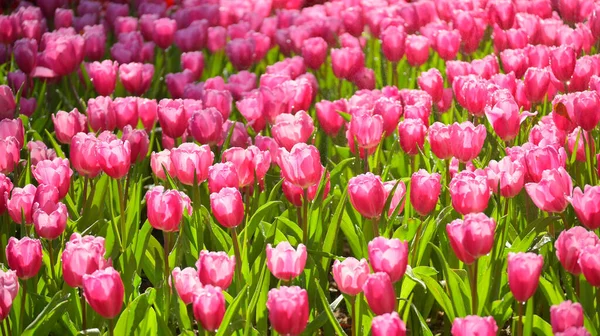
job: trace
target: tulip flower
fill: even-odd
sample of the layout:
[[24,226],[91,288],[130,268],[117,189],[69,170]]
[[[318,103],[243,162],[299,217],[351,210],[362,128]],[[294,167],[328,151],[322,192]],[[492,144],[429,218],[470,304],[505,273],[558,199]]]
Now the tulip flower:
[[437,173],[429,174],[426,170],[420,169],[420,170],[412,174],[411,181],[410,202],[417,213],[424,217],[434,210],[439,198],[441,191],[441,176]]
[[118,129],[123,130],[127,126],[136,127],[138,122],[137,99],[134,97],[120,97],[114,99],[112,105],[114,111],[116,126]]
[[585,185],[584,192],[578,187],[573,191],[572,198],[570,201],[580,222],[590,230],[595,230],[600,227],[600,187]]
[[319,37],[307,38],[309,39],[304,40],[302,47],[302,56],[306,63],[306,65],[312,69],[318,69],[325,61],[327,57],[327,50],[328,46],[326,42],[323,38]]
[[559,332],[554,334],[556,336],[591,336],[591,334],[584,328],[586,327],[570,327],[563,332]]
[[172,271],[172,277],[176,291],[179,296],[186,306],[192,303],[195,295],[202,287],[202,284],[199,279],[197,270],[191,267],[184,268],[183,270],[177,267]]
[[36,233],[43,238],[51,240],[58,238],[65,230],[67,222],[68,214],[66,206],[62,203],[55,203],[48,211],[42,207],[39,207],[38,203],[35,203],[33,207],[33,213],[32,217]]
[[[13,188],[13,184],[10,179],[5,175],[1,173],[0,174],[0,195],[10,194]],[[4,197],[0,197],[0,214],[3,214],[7,209],[7,199]]]
[[202,285],[208,285],[217,286],[225,290],[230,286],[234,275],[236,262],[235,257],[229,256],[224,252],[210,252],[202,249],[198,261],[196,262],[197,274]]
[[440,30],[435,38],[435,48],[441,58],[447,61],[455,59],[457,55],[460,46],[461,38],[459,32],[456,30]]
[[33,222],[32,217],[32,210],[36,191],[36,187],[30,184],[29,184],[22,188],[13,188],[9,199],[7,192],[4,196],[8,213],[14,222],[20,224],[30,224]]
[[208,168],[208,188],[211,193],[218,193],[222,189],[228,187],[235,188],[239,186],[239,180],[237,171],[235,165],[231,162],[226,162],[224,163],[217,163],[213,165]]
[[188,185],[199,184],[208,178],[208,168],[213,162],[214,158],[214,154],[207,145],[200,146],[193,143],[184,143],[170,151],[170,156],[173,166],[174,174],[181,183]]
[[[100,131],[107,130],[112,131],[116,126],[116,116],[112,104],[112,99],[108,97],[99,96],[99,97],[89,99],[86,113],[88,117],[90,126],[94,131]],[[79,132],[86,132],[83,129]]]
[[557,169],[552,169],[543,171],[541,180],[537,183],[529,183],[525,184],[525,188],[528,194],[534,203],[540,210],[548,212],[563,212],[566,208],[568,204],[568,200],[572,194],[573,186],[571,178],[564,168],[560,167]]
[[145,93],[149,89],[154,72],[154,64],[130,63],[119,65],[119,78],[126,91],[134,95],[139,96]]
[[251,146],[246,149],[235,147],[230,148],[223,153],[222,157],[224,162],[230,162],[234,164],[237,174],[240,188],[248,187],[255,182],[255,176],[260,184],[269,169],[271,163],[270,159],[271,157],[268,152],[264,152],[260,150],[255,146]]
[[215,53],[224,49],[226,45],[227,39],[227,32],[225,28],[220,26],[214,27],[209,27],[207,31],[208,35],[207,42],[207,48],[211,53]]
[[159,103],[157,112],[159,124],[160,124],[164,134],[172,138],[178,138],[182,136],[187,128],[188,124],[182,100],[162,99]]
[[423,149],[427,128],[420,119],[404,119],[404,121],[400,122],[398,126],[398,132],[399,136],[400,146],[405,153],[413,156],[416,155]]
[[485,113],[488,120],[493,127],[496,134],[504,141],[509,141],[513,139],[518,135],[520,129],[520,125],[529,115],[535,115],[528,112],[519,113],[519,108],[514,99],[506,99],[497,102],[492,106],[486,106]]
[[460,124],[456,123],[450,126],[450,144],[453,155],[462,162],[467,162],[472,160],[478,156],[483,146],[486,136],[486,131],[485,126],[481,125],[475,126],[470,122],[467,121]]
[[464,215],[471,213],[483,212],[487,208],[489,199],[491,195],[487,180],[487,176],[480,174],[478,174],[465,170],[454,176],[450,182],[449,189],[453,207],[458,212]]
[[21,71],[26,74],[30,74],[35,68],[37,63],[37,59],[38,45],[37,41],[34,39],[23,38],[15,42],[13,48],[13,53],[15,62]]
[[552,328],[553,333],[557,333],[564,332],[568,329],[572,327],[583,327],[584,323],[584,315],[582,306],[578,303],[574,303],[568,300],[556,305],[550,306],[550,316]]
[[392,282],[395,282],[401,279],[406,270],[408,259],[408,243],[405,241],[403,242],[398,239],[387,239],[383,237],[376,237],[368,244],[369,256],[369,260],[374,271],[377,272],[384,272],[388,274]]
[[557,150],[554,146],[532,146],[525,152],[525,161],[529,179],[534,182],[538,182],[541,181],[544,171],[553,169],[564,168],[566,164],[566,153],[562,147]]
[[406,37],[405,48],[405,52],[408,63],[413,67],[421,66],[423,64],[428,60],[429,56],[430,41],[427,37],[420,35],[409,35]]
[[289,152],[295,144],[307,142],[314,131],[313,119],[304,111],[300,111],[294,115],[288,114],[281,114],[276,118],[271,130],[274,138],[280,146],[286,148]]
[[97,147],[98,141],[93,134],[77,133],[71,138],[71,144],[70,161],[73,167],[79,174],[88,178],[93,178],[99,174],[101,170],[96,149]]
[[488,217],[482,213],[473,213],[465,215],[464,220],[456,219],[446,226],[446,230],[448,234],[451,246],[458,258],[466,264],[470,264],[474,262],[479,258],[489,253],[493,247],[494,237],[494,232],[496,225],[494,219]]
[[166,49],[173,44],[175,36],[175,31],[177,30],[177,26],[176,21],[168,18],[160,18],[153,21],[154,26],[152,39],[157,46],[162,49]]
[[594,129],[600,121],[600,96],[594,91],[585,91],[577,94],[573,102],[574,122],[583,129],[588,132]]
[[516,300],[522,303],[524,303],[531,298],[537,289],[543,265],[543,256],[532,253],[508,253],[508,270],[507,268],[509,286],[512,293]]
[[226,187],[221,189],[219,192],[212,193],[210,196],[211,209],[218,223],[227,228],[235,228],[242,222],[244,215],[244,205],[241,194],[237,188]]
[[577,57],[575,50],[569,46],[564,45],[557,47],[550,52],[550,64],[552,72],[557,79],[562,82],[565,82],[569,80],[573,74],[575,68]]
[[518,161],[512,161],[510,157],[504,157],[499,163],[492,159],[489,164],[489,168],[495,171],[498,176],[500,194],[502,197],[511,198],[519,194],[523,187],[526,171],[522,164]]
[[334,280],[336,283],[339,290],[348,295],[356,295],[362,292],[364,284],[370,272],[369,266],[365,258],[360,260],[350,257],[341,262],[336,259],[333,264],[332,271]]
[[52,185],[40,184],[35,191],[35,195],[33,199],[32,213],[34,213],[37,209],[41,209],[46,212],[49,213],[55,210],[57,205],[59,202],[59,192],[57,188]]
[[6,249],[6,259],[9,267],[14,270],[19,278],[25,280],[34,277],[38,272],[42,263],[42,247],[40,241],[36,239],[31,239],[27,237],[24,237],[20,240],[10,236]]
[[14,270],[8,270],[6,271],[0,270],[0,291],[1,295],[3,295],[0,306],[0,319],[4,319],[9,311],[5,311],[6,308],[10,309],[10,306],[16,297],[19,291],[19,287],[18,276]]
[[379,218],[381,216],[386,200],[386,193],[380,177],[371,173],[367,173],[356,176],[350,179],[348,183],[348,191],[352,205],[361,215],[369,219]]
[[400,61],[404,55],[405,49],[406,40],[407,36],[402,26],[398,27],[394,26],[389,26],[382,32],[380,36],[381,40],[381,45],[382,51],[388,61],[396,63]]
[[445,125],[439,122],[435,122],[429,127],[428,132],[428,141],[430,145],[431,150],[435,156],[442,160],[446,160],[452,158],[452,148],[450,144],[451,134],[451,129],[449,125]]
[[309,317],[308,295],[307,291],[296,286],[287,287],[282,286],[277,289],[271,289],[268,294],[268,298],[266,303],[272,328],[280,334],[285,335],[291,335],[296,336],[301,334],[306,327]]
[[69,190],[70,186],[70,179],[73,173],[69,165],[69,160],[67,159],[56,158],[52,160],[45,160],[40,162],[34,167],[32,167],[32,173],[38,183],[42,184],[51,185],[57,188],[59,192],[59,198],[61,199],[65,197]]
[[146,158],[148,152],[149,144],[149,139],[148,135],[145,130],[139,129],[134,129],[129,125],[124,127],[122,136],[121,140],[129,142],[131,147],[130,158],[131,163],[138,163],[142,161]]
[[406,336],[406,328],[405,323],[401,320],[397,312],[393,312],[377,316],[372,319],[371,326],[371,331],[373,336]]
[[364,67],[365,61],[365,56],[361,49],[353,48],[343,48],[339,49],[331,49],[331,60],[333,72],[335,76],[339,79],[349,79],[356,72]]
[[433,102],[438,102],[442,99],[443,95],[443,84],[444,84],[442,76],[438,69],[433,68],[425,72],[421,73],[417,80],[419,87],[430,95],[431,95]]
[[477,332],[477,335],[486,336],[493,336],[497,335],[498,328],[495,321],[493,317],[490,316],[486,317],[482,317],[470,315],[463,318],[456,318],[453,322],[451,332],[452,336],[466,336],[473,335],[474,332]]
[[106,60],[101,62],[94,62],[87,64],[86,68],[91,81],[98,95],[104,96],[108,96],[112,94],[115,88],[117,75],[118,65],[119,64],[115,61]]
[[600,245],[585,246],[580,252],[578,262],[582,272],[585,278],[589,284],[595,287],[600,287]]
[[111,267],[104,268],[106,269],[96,271],[91,274],[86,274],[82,276],[83,284],[83,293],[88,304],[101,316],[107,319],[112,319],[119,315],[123,305],[124,293],[124,287],[123,282],[119,273]]
[[375,315],[381,315],[393,312],[396,307],[396,297],[392,283],[392,282],[388,274],[383,272],[379,272],[375,273],[369,274],[363,286],[365,297],[369,306]]
[[274,249],[269,243],[266,248],[267,258],[267,266],[273,275],[280,280],[289,281],[297,277],[303,272],[306,262],[307,254],[305,245],[301,244],[295,249],[286,241],[281,241]]
[[106,174],[115,179],[120,179],[126,176],[129,171],[131,162],[131,147],[129,141],[113,140],[109,142],[99,141],[97,144],[96,149],[98,162],[101,168]]
[[579,264],[579,258],[582,251],[585,247],[598,245],[600,243],[600,239],[591,231],[587,231],[584,227],[577,226],[568,230],[561,232],[554,245],[556,250],[556,255],[560,262],[567,272],[577,275],[581,274],[581,268]]
[[176,190],[166,190],[166,192],[162,186],[157,186],[147,192],[145,196],[147,207],[147,214],[149,223],[156,229],[168,232],[174,232],[179,230],[179,226],[186,210],[190,216],[192,211],[191,202],[188,196],[183,193]]
[[205,330],[212,332],[216,331],[220,326],[225,314],[225,299],[223,295],[221,287],[214,287],[210,285],[205,285],[194,294],[193,305],[193,309],[194,317]]
[[306,189],[318,183],[319,183],[323,168],[321,164],[319,152],[316,147],[302,143],[294,145],[290,152],[283,148],[279,148],[279,162],[282,174],[287,181],[303,189]]
[[86,132],[87,128],[86,124],[87,120],[86,116],[80,113],[76,107],[71,112],[59,111],[54,115],[52,115],[53,125],[54,123],[55,134],[58,141],[64,144],[70,144],[72,139],[77,133],[82,132]]
[[83,287],[83,275],[87,274],[91,274],[97,270],[102,269],[108,266],[108,262],[104,259],[105,249],[105,242],[103,237],[86,236],[82,236],[75,232],[70,238],[61,256],[62,271],[65,282],[72,287]]
[[[239,38],[235,38],[227,43],[225,47],[225,52],[230,62],[231,62],[235,69],[240,70],[245,70],[249,68],[254,62],[255,55],[256,49],[256,44],[253,39]],[[209,49],[211,44],[210,37],[210,29],[209,32]]]

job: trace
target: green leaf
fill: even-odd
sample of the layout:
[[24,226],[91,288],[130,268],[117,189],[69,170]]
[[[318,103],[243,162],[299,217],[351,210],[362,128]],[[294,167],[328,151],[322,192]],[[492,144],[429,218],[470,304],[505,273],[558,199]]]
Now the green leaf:
[[[421,333],[414,333],[419,335],[428,336],[433,336],[433,334],[430,329],[425,320],[415,305],[411,303],[411,309],[413,313],[417,316],[419,323],[421,327]],[[450,320],[453,321],[453,320],[454,319]]]
[[259,208],[255,211],[249,222],[248,226],[240,233],[240,237],[246,233],[248,238],[252,236],[260,222],[269,212],[272,208],[282,203],[281,201],[271,201],[264,204]]
[[48,335],[51,331],[53,326],[64,314],[68,307],[68,301],[70,294],[66,294],[61,290],[55,294],[51,300],[37,316],[35,320],[30,324],[26,328],[21,335],[24,336],[33,336]]
[[346,334],[336,318],[335,317],[326,296],[325,295],[322,288],[318,284],[318,279],[314,279],[316,286],[314,286],[317,290],[324,310],[331,324],[336,332],[336,335],[346,335]]
[[[327,312],[322,312],[308,324],[303,333],[303,334],[308,335],[312,335],[316,333],[320,328],[324,326],[328,319]],[[344,297],[343,295],[339,295],[329,306],[332,311],[335,311],[341,302],[343,301]]]
[[436,301],[441,307],[444,311],[447,318],[451,323],[455,319],[456,315],[451,301],[447,294],[446,294],[437,280],[427,276],[422,278],[426,285],[428,290],[433,296]]
[[433,244],[430,243],[430,245],[435,252],[437,256],[442,267],[443,273],[448,285],[450,294],[458,317],[463,317],[467,316],[468,312],[469,303],[464,300],[462,292],[460,286],[464,284],[455,272],[451,270],[443,254],[439,248]]
[[[339,230],[343,217],[343,211],[345,207],[347,200],[347,188],[345,188],[343,193],[339,201],[332,219],[328,228],[324,239],[322,245],[322,251],[326,253],[332,253],[338,241],[337,239]],[[327,259],[323,259],[322,264],[323,269],[329,269],[330,262],[331,261]]]
[[156,294],[156,290],[153,288],[148,288],[145,293],[139,296],[129,304],[129,306],[124,310],[116,324],[114,331],[115,335],[134,335],[136,330],[144,319],[148,311],[154,302]]
[[227,308],[226,313],[223,319],[220,327],[217,332],[215,336],[221,336],[232,333],[229,329],[231,323],[234,317],[237,313],[245,299],[245,297],[247,294],[247,284],[241,290],[231,305]]
[[46,129],[44,130],[47,136],[47,138],[50,142],[58,157],[65,158],[65,155],[61,148],[60,144],[58,144],[52,135],[48,130],[49,129]]

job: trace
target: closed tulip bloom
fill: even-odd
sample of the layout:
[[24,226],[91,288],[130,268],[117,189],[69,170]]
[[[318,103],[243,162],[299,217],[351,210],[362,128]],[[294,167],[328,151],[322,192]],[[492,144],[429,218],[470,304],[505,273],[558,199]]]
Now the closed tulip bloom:
[[231,93],[227,90],[205,89],[203,96],[203,103],[205,108],[209,108],[212,107],[218,110],[222,114],[223,120],[227,120],[230,116],[232,103],[232,97]]
[[112,104],[114,111],[115,115],[116,127],[122,131],[127,124],[132,127],[136,127],[138,122],[137,98],[133,97],[119,97],[114,99]]
[[395,294],[392,282],[388,274],[383,272],[376,272],[378,273],[369,274],[363,286],[365,297],[369,306],[375,315],[381,315],[393,312],[396,307],[396,294]]
[[229,134],[231,134],[230,141],[229,143],[230,147],[235,147],[246,148],[251,145],[252,142],[247,130],[245,124],[241,122],[236,122],[229,120],[224,120],[222,132],[223,131],[219,145],[223,145],[224,141],[229,137]]
[[74,14],[72,10],[69,9],[57,8],[55,12],[54,19],[54,24],[56,29],[63,28],[67,28],[72,26],[73,18]]
[[129,141],[113,140],[109,142],[99,141],[96,148],[97,154],[98,162],[103,171],[112,178],[119,179],[125,177],[129,171],[131,163],[131,147]]
[[453,322],[451,332],[452,336],[469,336],[473,335],[484,336],[493,336],[497,335],[498,328],[495,321],[493,317],[489,316],[487,317],[483,317],[475,316],[471,315],[464,318],[456,318]]
[[587,231],[584,227],[577,226],[568,230],[561,232],[558,238],[555,242],[556,255],[563,267],[570,273],[577,275],[581,274],[581,268],[578,262],[581,253],[584,248],[588,246],[594,246],[600,244],[600,239],[591,231]]
[[459,124],[457,122],[450,126],[450,140],[453,156],[463,162],[467,162],[472,160],[478,156],[483,146],[486,136],[486,130],[484,125],[474,126],[471,122],[467,121]]
[[145,130],[139,129],[133,129],[130,125],[124,126],[122,137],[121,139],[130,143],[131,149],[130,155],[132,163],[141,162],[146,158],[148,152],[149,144],[149,139],[148,135]]
[[376,85],[375,80],[375,71],[369,68],[365,67],[360,69],[353,74],[349,79],[359,90],[374,90]]
[[482,213],[473,213],[465,215],[464,220],[456,219],[446,226],[446,230],[448,234],[451,246],[458,258],[466,264],[470,264],[479,258],[489,253],[493,247],[494,237],[494,232],[496,225],[495,221]]
[[117,17],[114,22],[114,31],[117,36],[121,34],[127,33],[134,32],[138,30],[138,19],[137,17],[125,16],[120,16],[122,17]]
[[117,75],[118,63],[115,61],[105,60],[101,62],[94,62],[87,64],[86,68],[91,81],[98,95],[104,96],[108,96],[112,94],[115,88]]
[[509,286],[512,293],[516,300],[523,303],[530,299],[537,289],[543,265],[543,256],[532,253],[511,253],[508,254],[508,270],[507,268]]
[[172,271],[172,278],[174,282],[174,285],[178,295],[186,306],[192,303],[195,295],[202,287],[202,284],[199,279],[197,270],[191,267],[184,268],[183,270],[177,267]]
[[36,66],[37,62],[38,42],[34,39],[30,39],[24,38],[16,41],[13,47],[13,53],[15,62],[21,71],[22,71],[26,74],[30,74]]
[[591,285],[595,287],[600,287],[600,245],[591,245],[583,248],[580,253],[578,260],[579,265],[584,276],[587,281]]
[[531,114],[527,112],[519,113],[519,107],[513,98],[498,101],[492,106],[486,106],[485,113],[488,120],[493,127],[495,132],[502,140],[507,141],[514,139],[518,135],[520,128],[520,124]]
[[600,227],[600,187],[585,185],[584,192],[578,186],[573,192],[571,203],[575,211],[580,222],[590,230],[595,230]]
[[405,203],[406,187],[403,181],[399,180],[400,181],[388,181],[383,183],[384,188],[385,192],[385,196],[386,202],[389,197],[394,187],[397,185],[393,195],[390,203],[390,207],[388,211],[388,216],[392,216],[393,212],[394,213],[398,207],[397,214],[401,213],[404,208]]
[[237,188],[239,185],[239,179],[235,164],[231,162],[225,162],[223,163],[217,163],[213,165],[208,168],[208,185],[210,193],[217,193],[222,189],[228,187]]
[[212,193],[210,196],[211,209],[218,223],[227,228],[235,228],[242,222],[244,215],[244,206],[241,194],[237,188],[226,187],[221,189],[219,192]]
[[180,29],[175,32],[174,41],[175,45],[183,52],[189,52],[201,50],[206,46],[207,39],[208,23],[204,20],[195,20],[191,25],[186,28]]
[[[103,27],[99,25],[95,26],[90,26],[84,27],[84,51],[85,57],[89,60],[98,61],[103,59],[105,54],[106,46],[106,33]],[[79,18],[75,18],[75,23],[90,19],[96,19],[96,16],[92,14]],[[91,28],[93,27],[99,27],[99,29]]]
[[181,183],[188,185],[199,184],[208,178],[208,167],[213,164],[214,154],[207,145],[200,146],[194,143],[184,143],[178,147],[171,150],[170,158],[173,164],[175,176]]
[[490,161],[490,167],[495,165],[494,170],[497,170],[497,174],[499,175],[499,187],[501,197],[512,198],[519,194],[523,187],[526,170],[524,166],[518,161],[512,161],[510,157],[504,157],[500,162]]
[[19,162],[20,152],[20,146],[17,139],[13,136],[10,136],[6,138],[0,138],[0,173],[4,173],[7,174],[13,171],[15,165]]
[[293,146],[299,143],[305,143],[310,137],[314,131],[313,119],[304,111],[300,111],[294,115],[288,114],[281,114],[275,119],[275,123],[272,127],[272,131],[273,137],[279,145],[289,150],[291,150]]
[[68,214],[66,207],[63,203],[54,204],[54,208],[49,211],[39,207],[37,203],[34,203],[33,220],[36,233],[43,238],[51,240],[58,238],[64,231],[66,227]]
[[384,122],[381,115],[371,115],[367,113],[353,115],[349,125],[349,131],[350,135],[354,140],[354,144],[361,150],[365,150],[367,151],[377,147],[382,138]]
[[550,82],[550,75],[546,69],[534,68],[530,68],[525,72],[523,80],[525,90],[525,94],[528,100],[533,103],[537,103],[543,101],[544,97],[547,93]]
[[24,115],[28,117],[32,116],[36,110],[37,106],[37,101],[35,97],[28,98],[24,98],[22,96],[19,102],[19,112]]
[[410,201],[416,212],[423,216],[427,215],[434,210],[438,201],[441,190],[441,178],[440,174],[436,173],[429,174],[426,170],[422,169],[414,173],[411,178],[411,182]]
[[[6,271],[0,270],[0,286],[2,294],[1,295],[5,295],[2,300],[11,304],[14,300],[18,294],[19,288],[18,276],[14,270],[8,270]],[[1,313],[0,314],[0,319],[4,319],[9,312],[3,312],[6,306],[0,308]],[[8,305],[8,309],[10,309],[10,305]]]
[[217,286],[225,290],[230,286],[234,275],[236,262],[234,256],[229,256],[224,252],[210,252],[202,249],[198,261],[196,262],[197,274],[202,285],[208,285]]
[[583,327],[584,323],[584,316],[583,309],[580,303],[574,303],[568,300],[556,305],[550,306],[550,316],[552,329],[553,333],[557,333],[564,332],[568,329],[572,327]]
[[137,105],[138,115],[147,133],[148,133],[152,130],[157,119],[157,113],[158,105],[156,99],[137,98]]
[[33,201],[32,214],[35,210],[40,209],[48,213],[49,213],[56,209],[56,206],[59,202],[59,192],[56,187],[51,185],[42,184],[37,187]]
[[[225,47],[225,51],[228,58],[234,67],[237,71],[249,69],[254,62],[255,55],[256,51],[256,45],[254,39],[240,38],[235,38],[227,43]],[[209,29],[209,47],[210,45],[210,31]]]
[[[20,224],[29,224],[33,223],[32,216],[32,210],[36,191],[36,187],[30,184],[29,184],[22,188],[13,188],[9,199],[7,191],[5,192],[4,197],[8,213],[14,222]],[[25,223],[22,222],[24,217]]]
[[311,145],[307,145],[303,143],[299,143],[294,146],[290,152],[283,148],[279,148],[279,163],[282,174],[287,181],[301,188],[306,189],[318,183],[319,183],[323,168],[320,159],[320,154],[317,148]]
[[[95,131],[99,131],[108,130],[112,131],[116,126],[116,116],[112,104],[112,99],[109,97],[98,96],[98,97],[89,99],[87,108],[86,113],[89,119],[89,124],[91,128]],[[56,125],[55,128],[56,131]]]
[[194,81],[194,76],[191,71],[186,69],[185,71],[174,73],[170,73],[165,76],[165,83],[167,87],[168,91],[172,98],[182,98],[184,93],[184,89],[186,86]]
[[432,98],[433,102],[437,102],[441,100],[443,95],[444,83],[443,78],[440,72],[435,68],[434,68],[422,73],[418,78],[418,84],[420,88],[429,94]]
[[566,208],[568,204],[568,200],[571,196],[573,188],[572,180],[567,171],[564,168],[560,167],[557,169],[545,170],[542,174],[541,180],[537,183],[529,183],[525,184],[525,188],[528,194],[536,206],[543,211],[556,213],[557,212],[563,212]]
[[168,18],[160,18],[153,21],[154,26],[152,38],[154,43],[161,49],[166,49],[173,44],[175,33],[177,29],[177,25],[176,21]]
[[83,288],[84,296],[89,305],[101,316],[107,319],[115,318],[120,312],[123,306],[124,292],[124,286],[120,274],[110,266],[105,269],[96,271],[90,275],[86,274],[82,276],[83,282]]
[[354,296],[362,292],[364,284],[370,272],[369,265],[365,259],[358,260],[354,258],[350,257],[341,262],[336,259],[333,264],[332,271],[334,280],[336,283],[339,290],[345,294]]
[[74,35],[63,34],[61,35],[46,39],[42,51],[38,56],[38,65],[42,66],[51,70],[59,76],[64,76],[69,74],[78,69],[84,55],[84,45],[85,41],[82,36],[73,34]]
[[426,127],[420,119],[404,119],[404,121],[400,122],[398,126],[398,132],[399,136],[400,146],[405,153],[413,156],[418,154],[423,148],[427,131]]
[[40,162],[34,167],[32,167],[32,173],[38,183],[55,186],[59,192],[59,198],[64,198],[69,191],[70,183],[70,179],[73,173],[69,165],[69,160],[67,159],[56,158],[52,160],[45,160]]
[[267,258],[267,266],[273,275],[280,280],[289,281],[299,276],[303,271],[306,263],[307,253],[305,245],[301,244],[295,249],[286,241],[281,241],[274,249],[269,243],[266,248]]
[[119,78],[126,91],[134,95],[139,96],[145,93],[149,89],[154,73],[154,64],[130,63],[119,65]]
[[371,331],[373,336],[406,336],[406,327],[404,322],[400,318],[397,312],[392,312],[388,313],[374,317],[371,323]]
[[212,332],[216,331],[220,326],[225,314],[225,299],[223,295],[221,287],[214,287],[210,285],[207,285],[202,287],[194,293],[193,306],[194,317],[205,330]]
[[79,174],[88,178],[94,178],[100,173],[101,169],[100,165],[98,161],[97,148],[98,141],[93,134],[77,133],[71,140],[71,144],[70,161],[73,167]]
[[220,142],[222,133],[223,121],[222,115],[214,106],[195,112],[192,116],[189,122],[188,130],[195,140],[202,144],[215,145]]
[[42,247],[40,241],[36,239],[31,239],[27,237],[24,237],[20,240],[10,236],[6,249],[6,257],[8,265],[11,269],[15,271],[18,277],[25,280],[34,277],[38,272],[41,266],[42,260]]
[[164,180],[166,179],[165,170],[169,173],[170,176],[175,176],[175,171],[170,156],[170,150],[166,149],[160,152],[152,152],[151,157],[150,165],[154,175],[160,179]]
[[7,210],[6,197],[3,196],[6,194],[10,194],[13,188],[13,184],[10,179],[5,175],[1,173],[0,174],[0,214],[2,214]]
[[566,161],[566,153],[562,147],[557,150],[554,146],[536,146],[527,150],[525,156],[525,161],[528,174],[531,181],[538,182],[542,179],[543,171],[551,169],[557,169],[561,167],[565,167]]
[[72,287],[83,287],[83,275],[94,273],[96,270],[103,269],[110,264],[103,258],[106,253],[105,246],[105,241],[103,237],[83,236],[77,233],[71,235],[61,256],[61,261],[63,277],[66,283]]
[[573,102],[574,122],[583,129],[588,132],[594,129],[600,121],[600,96],[594,91],[585,91],[577,94]]
[[275,288],[269,291],[266,305],[269,313],[269,320],[273,329],[283,335],[297,336],[301,334],[305,329],[309,319],[309,308],[308,295],[307,291],[296,286],[287,287],[282,286],[277,289]]
[[71,112],[59,111],[54,115],[52,115],[53,125],[54,123],[55,134],[58,141],[64,144],[70,144],[72,139],[74,135],[80,132],[87,132],[87,126],[86,124],[87,120],[86,116],[80,113],[76,107]]
[[408,63],[413,67],[422,65],[428,60],[429,56],[430,41],[427,37],[420,35],[408,35],[406,38],[405,51]]
[[454,209],[459,213],[465,215],[471,213],[483,212],[487,208],[489,199],[491,195],[487,181],[487,177],[466,170],[459,173],[453,177],[449,185],[449,189]]
[[442,59],[446,60],[446,61],[455,59],[458,53],[460,45],[461,40],[460,33],[456,30],[441,30],[436,33],[435,39],[435,46],[436,50]]
[[164,134],[172,138],[178,138],[182,136],[188,127],[188,124],[182,100],[162,99],[159,103],[157,112],[158,120]]
[[400,280],[405,273],[408,261],[408,243],[405,241],[403,242],[398,239],[389,239],[382,237],[376,237],[368,244],[369,256],[369,260],[375,272],[385,272],[390,276],[390,280],[393,282]]
[[380,177],[371,173],[367,173],[356,176],[350,179],[348,183],[348,192],[350,196],[350,200],[354,208],[363,216],[370,219],[381,217],[386,200],[386,193]]
[[304,59],[307,66],[313,69],[318,69],[325,61],[327,57],[327,50],[328,46],[326,41],[320,37],[307,38],[309,39],[304,40],[302,47],[302,56]]
[[335,76],[339,79],[350,79],[353,74],[364,67],[365,61],[365,56],[362,50],[357,48],[343,48],[339,49],[331,49],[331,60],[333,72]]
[[195,52],[190,52],[182,53],[181,58],[181,64],[183,69],[190,70],[194,76],[195,79],[199,79],[202,75],[204,67],[204,58],[202,52],[197,51]]
[[389,26],[381,34],[381,45],[382,51],[388,61],[393,62],[399,62],[402,58],[404,56],[406,40],[406,34],[403,27]]
[[584,328],[586,327],[570,327],[563,332],[559,332],[554,334],[556,336],[591,336],[591,334]]
[[208,31],[207,46],[208,50],[212,53],[215,53],[224,49],[227,41],[227,30],[223,27],[218,26],[214,27],[209,27],[207,33]]
[[450,144],[451,134],[451,126],[443,124],[439,122],[435,122],[429,127],[428,132],[428,139],[430,146],[431,150],[435,156],[442,160],[446,160],[452,158],[452,149]]
[[175,190],[166,190],[161,186],[157,186],[147,192],[145,196],[147,207],[147,215],[149,223],[156,229],[168,232],[174,232],[178,231],[185,212],[190,216],[192,210],[191,206],[191,202],[188,196],[182,192]]
[[560,81],[564,82],[569,80],[573,74],[575,68],[577,57],[575,50],[569,46],[564,45],[557,47],[550,52],[550,65],[552,72],[556,78]]
[[338,112],[339,111],[345,112],[346,108],[345,103],[343,100],[332,102],[325,100],[320,101],[315,104],[316,114],[319,125],[327,135],[336,135],[344,124],[344,120]]
[[14,137],[18,144],[20,149],[24,144],[24,130],[21,118],[20,120],[18,117],[17,119],[6,119],[0,120],[0,137],[5,139],[9,137]]

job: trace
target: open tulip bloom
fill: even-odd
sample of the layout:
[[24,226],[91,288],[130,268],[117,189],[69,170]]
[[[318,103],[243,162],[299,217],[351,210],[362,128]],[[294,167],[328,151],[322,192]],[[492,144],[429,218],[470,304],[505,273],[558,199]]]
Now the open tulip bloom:
[[0,281],[0,335],[69,335],[97,333],[107,335],[192,335],[401,335],[600,335],[600,2],[591,0],[383,1],[312,0],[160,1],[39,0],[4,6],[0,16]]

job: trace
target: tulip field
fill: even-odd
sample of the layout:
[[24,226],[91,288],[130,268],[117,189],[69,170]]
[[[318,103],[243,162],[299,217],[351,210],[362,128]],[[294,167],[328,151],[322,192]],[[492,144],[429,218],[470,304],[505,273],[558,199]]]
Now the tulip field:
[[26,0],[0,2],[0,335],[13,335],[237,335],[462,336],[529,335],[600,336],[600,166],[600,0]]

